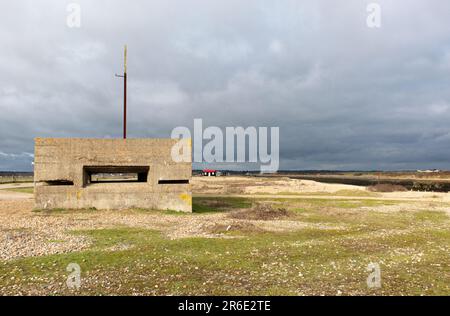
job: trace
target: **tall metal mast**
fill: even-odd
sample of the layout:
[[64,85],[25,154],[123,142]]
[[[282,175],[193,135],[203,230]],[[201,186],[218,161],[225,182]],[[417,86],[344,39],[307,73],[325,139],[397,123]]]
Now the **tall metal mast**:
[[120,77],[124,79],[124,99],[123,118],[123,139],[126,139],[127,131],[127,45],[125,45],[124,48],[124,71],[123,75],[117,75],[116,73],[116,77]]

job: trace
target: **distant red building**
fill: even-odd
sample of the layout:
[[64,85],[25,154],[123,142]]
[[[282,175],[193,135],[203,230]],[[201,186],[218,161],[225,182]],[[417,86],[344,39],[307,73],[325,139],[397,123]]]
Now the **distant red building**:
[[204,176],[216,176],[217,174],[217,170],[211,169],[203,169],[202,174]]

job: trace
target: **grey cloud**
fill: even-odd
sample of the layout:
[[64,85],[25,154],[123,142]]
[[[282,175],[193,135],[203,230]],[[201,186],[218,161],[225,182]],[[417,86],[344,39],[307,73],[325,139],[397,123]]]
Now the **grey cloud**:
[[129,136],[134,137],[168,137],[175,126],[192,126],[194,118],[202,118],[205,125],[226,126],[280,126],[281,169],[378,169],[450,168],[450,89],[450,25],[448,21],[449,3],[438,0],[379,0],[382,10],[382,28],[370,29],[365,25],[367,1],[353,0],[336,3],[332,1],[236,1],[177,0],[165,1],[73,1],[81,4],[81,29],[71,29],[66,26],[66,3],[55,0],[36,1],[20,0],[0,3],[0,34],[2,41],[0,56],[0,151],[0,170],[30,170],[32,158],[21,153],[33,153],[33,137],[121,137],[122,82],[113,76],[122,70],[122,46],[127,42],[129,49]]

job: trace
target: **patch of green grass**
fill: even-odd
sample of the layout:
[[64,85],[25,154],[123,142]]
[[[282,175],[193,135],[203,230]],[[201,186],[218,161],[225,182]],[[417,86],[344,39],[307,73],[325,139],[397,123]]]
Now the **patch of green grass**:
[[403,201],[389,200],[365,199],[339,199],[317,198],[300,197],[296,198],[270,197],[261,197],[255,198],[250,196],[248,197],[227,197],[217,196],[203,197],[193,197],[193,212],[220,212],[235,209],[251,207],[255,201],[262,202],[274,202],[292,205],[301,205],[312,210],[325,207],[340,209],[346,209],[366,207],[374,207],[386,205],[394,205],[402,202]]
[[159,233],[151,230],[145,230],[141,229],[131,228],[124,226],[124,227],[109,229],[104,229],[81,231],[77,231],[73,232],[74,234],[85,235],[93,239],[93,249],[101,249],[123,243],[139,246],[139,245],[143,245],[159,236]]
[[[342,232],[332,231],[306,230],[303,234],[276,235],[263,233],[232,240],[223,239],[190,238],[175,240],[167,240],[155,231],[126,228],[76,232],[91,237],[94,243],[90,250],[66,254],[20,259],[0,266],[0,272],[3,277],[0,281],[2,287],[7,288],[19,280],[23,287],[35,288],[41,285],[42,280],[51,280],[63,280],[66,275],[65,267],[72,262],[80,264],[87,287],[81,290],[81,294],[129,294],[135,291],[149,294],[156,289],[151,285],[158,285],[157,294],[179,293],[203,294],[201,293],[230,294],[268,293],[267,287],[279,294],[295,294],[294,288],[281,286],[285,279],[279,279],[284,272],[277,270],[284,265],[289,265],[290,248],[285,246],[286,242],[307,241],[313,239],[321,239],[342,234]],[[90,281],[103,277],[105,273],[112,279],[110,289]],[[116,251],[105,251],[105,249],[118,244],[133,245],[131,249]],[[320,253],[325,256],[324,252],[309,249],[309,255],[304,256],[304,260],[310,260]],[[59,288],[60,294],[69,292],[64,286]],[[125,275],[122,271],[128,271]],[[35,282],[33,278],[40,280]]]
[[[450,235],[449,231],[442,231],[433,236],[428,229],[395,235],[373,237],[353,228],[347,230],[308,228],[288,233],[253,232],[248,234],[241,234],[240,238],[189,238],[168,240],[157,231],[122,227],[121,228],[80,231],[76,232],[90,237],[94,243],[89,250],[65,254],[20,259],[0,265],[0,285],[7,293],[18,280],[23,290],[41,288],[45,291],[48,284],[58,284],[62,282],[63,286],[55,286],[57,294],[71,294],[71,290],[65,288],[66,267],[70,262],[78,263],[82,270],[82,287],[77,294],[136,294],[249,295],[337,294],[337,287],[345,294],[374,294],[373,290],[368,289],[365,283],[368,274],[366,269],[369,262],[379,262],[382,268],[383,286],[376,294],[450,294],[449,277],[444,275],[449,266],[448,253]],[[132,246],[125,250],[111,251],[107,248],[123,244]],[[411,253],[423,252],[422,261],[413,262]],[[424,288],[434,279],[435,287]],[[433,268],[433,263],[439,263],[441,267]],[[429,244],[431,236],[434,244]]]
[[[107,229],[85,230],[72,233],[89,237],[93,245],[87,250],[63,254],[27,258],[5,261],[0,264],[0,287],[3,293],[17,293],[17,286],[24,293],[101,295],[115,294],[120,295],[140,294],[161,295],[336,295],[338,289],[345,295],[417,295],[450,295],[450,262],[448,254],[450,250],[450,233],[447,213],[426,210],[401,212],[379,212],[372,209],[364,209],[360,206],[395,205],[396,201],[306,199],[257,199],[266,203],[281,204],[291,210],[296,210],[296,216],[288,220],[304,222],[305,226],[298,227],[289,232],[245,229],[226,232],[227,238],[185,238],[170,240],[157,231],[119,226]],[[253,199],[221,197],[198,197],[194,199],[194,209],[198,212],[220,212],[251,207]],[[71,262],[80,264],[82,286],[76,293],[64,286],[68,273],[65,269]],[[382,289],[368,289],[366,283],[368,275],[367,266],[371,262],[380,263],[382,282]],[[195,216],[190,214],[159,211],[163,214]],[[149,211],[137,209],[126,212]]]
[[181,216],[187,216],[191,215],[191,213],[179,211],[173,210],[165,210],[160,212],[162,212],[162,213],[166,215]]
[[70,214],[85,213],[89,213],[97,211],[98,210],[94,207],[90,207],[92,208],[76,209],[57,208],[47,209],[33,209],[33,212],[38,213],[40,213],[48,215],[59,215]]
[[[282,195],[303,196],[336,196],[357,197],[376,197],[381,196],[377,193],[364,190],[350,190],[344,189],[346,190],[339,190],[335,192],[283,192],[279,192],[278,195]],[[273,193],[258,193],[260,194],[269,195],[273,195]]]
[[446,212],[442,211],[433,211],[426,210],[422,211],[414,212],[414,219],[418,221],[439,221],[446,220],[450,219]]
[[228,211],[236,209],[248,208],[252,206],[252,200],[247,198],[231,197],[195,197],[194,195],[192,208],[194,213],[198,213],[221,212]]
[[332,193],[332,195],[337,196],[364,197],[376,197],[380,196],[380,194],[373,192],[372,192],[365,190],[348,190],[344,189],[342,190],[341,190],[336,191],[338,192]]
[[18,188],[14,188],[2,189],[2,190],[15,192],[24,193],[28,193],[33,194],[34,192],[34,188],[32,187],[27,187],[23,188],[19,187]]
[[324,208],[345,209],[349,209],[365,207],[374,207],[386,205],[394,205],[400,203],[399,201],[391,200],[362,199],[332,199],[310,198],[274,198],[270,199],[269,198],[265,199],[257,199],[260,201],[275,201],[277,202],[295,205],[301,205],[301,207],[313,210]]
[[11,183],[26,183],[33,182],[33,177],[31,176],[14,176],[16,177],[8,176],[0,176],[0,184]]
[[415,226],[422,227],[422,221],[427,220],[434,225],[444,225],[449,217],[444,213],[432,211],[433,212],[425,211],[391,212],[381,212],[374,210],[342,209],[329,209],[325,208],[312,211],[309,209],[295,209],[299,220],[314,223],[328,223],[341,224],[349,226],[362,228],[366,231],[377,231],[381,229],[404,229],[411,228]]
[[148,214],[148,213],[161,214],[179,216],[187,215],[191,213],[189,213],[173,210],[168,209],[164,210],[157,210],[149,208],[132,208],[134,209],[126,210],[121,211],[124,212],[134,213],[133,212]]

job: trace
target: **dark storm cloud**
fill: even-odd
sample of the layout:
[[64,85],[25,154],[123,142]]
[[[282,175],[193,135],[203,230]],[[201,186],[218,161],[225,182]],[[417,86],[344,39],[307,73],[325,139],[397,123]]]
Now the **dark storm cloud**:
[[[129,137],[168,137],[175,126],[192,126],[194,118],[202,118],[205,126],[280,126],[281,168],[316,169],[380,169],[450,168],[450,24],[448,18],[450,3],[438,0],[426,1],[397,0],[393,1],[281,1],[118,1],[31,1],[19,0],[0,3],[0,43],[0,170],[31,170],[34,137],[121,137],[121,81],[113,76],[122,70],[122,46],[127,42],[129,50]],[[382,28],[373,30],[366,26],[366,5],[370,2],[379,2],[382,10]],[[66,5],[71,2],[81,4],[81,29],[66,27]]]

